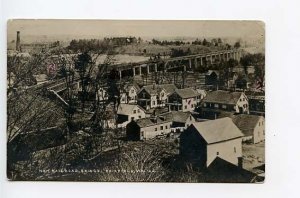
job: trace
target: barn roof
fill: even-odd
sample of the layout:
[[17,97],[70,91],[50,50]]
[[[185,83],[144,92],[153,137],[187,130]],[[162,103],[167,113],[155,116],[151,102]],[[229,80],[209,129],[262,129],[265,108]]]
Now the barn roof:
[[233,122],[231,118],[225,117],[227,118],[224,118],[213,120],[203,122],[199,122],[191,124],[195,127],[195,128],[208,144],[210,144],[228,140],[238,138],[244,136],[242,132],[240,130]]
[[191,88],[186,88],[182,89],[176,89],[175,92],[182,98],[190,98],[195,97],[199,95],[200,95],[197,91]]
[[239,114],[232,117],[233,122],[234,122],[239,129],[242,130],[245,135],[252,135],[252,133],[258,122],[261,118],[263,118],[262,116],[254,115],[243,114]]
[[204,97],[204,102],[220,103],[223,104],[231,104],[235,105],[236,104],[243,93],[241,92],[232,92],[220,90],[216,91],[208,92],[205,98]]

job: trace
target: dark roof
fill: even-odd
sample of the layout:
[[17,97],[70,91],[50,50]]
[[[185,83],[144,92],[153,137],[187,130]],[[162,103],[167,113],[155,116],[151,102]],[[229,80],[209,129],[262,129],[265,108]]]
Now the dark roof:
[[254,115],[243,114],[239,114],[232,117],[233,122],[234,122],[239,129],[243,131],[243,132],[246,136],[253,135],[253,131],[258,122],[261,118],[263,118],[262,116]]
[[176,90],[174,89],[178,89],[177,88],[174,84],[162,84],[158,85],[154,84],[155,85],[149,85],[143,86],[143,88],[141,89],[143,89],[148,93],[152,95],[152,94],[156,94],[160,92],[163,88],[165,90],[167,94],[170,94]]
[[241,92],[232,92],[220,90],[216,91],[208,92],[205,98],[204,97],[204,102],[220,103],[223,104],[231,104],[235,105],[236,104],[243,93]]
[[244,136],[240,130],[233,122],[231,118],[225,117],[227,118],[224,118],[213,120],[202,122],[197,122],[192,124],[194,127],[204,139],[207,143],[208,144],[224,141],[237,138]]
[[155,117],[145,118],[139,119],[135,121],[138,126],[142,128],[150,126],[157,125],[168,122],[172,122],[172,120],[170,116],[166,116],[164,117]]
[[191,88],[185,88],[183,89],[176,89],[175,92],[182,98],[190,98],[195,97],[200,95],[197,91]]
[[220,183],[252,183],[256,181],[256,176],[258,176],[254,173],[237,166],[219,157],[216,157],[214,161],[211,163],[207,169],[206,173],[204,174],[205,182]]
[[173,112],[169,112],[164,114],[159,115],[162,117],[162,116],[166,116],[168,120],[169,119],[172,120],[174,122],[185,123],[188,118],[192,115],[191,112],[185,112],[175,111],[171,111]]

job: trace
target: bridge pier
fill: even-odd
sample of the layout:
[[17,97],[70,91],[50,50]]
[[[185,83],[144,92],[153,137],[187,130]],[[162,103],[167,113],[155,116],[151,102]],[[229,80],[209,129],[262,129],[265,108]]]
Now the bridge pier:
[[119,75],[121,81],[122,78],[122,70],[119,70]]
[[150,67],[149,69],[150,65],[148,63],[146,67],[147,67],[147,74],[150,74]]
[[154,66],[154,71],[157,72],[157,63],[155,63]]

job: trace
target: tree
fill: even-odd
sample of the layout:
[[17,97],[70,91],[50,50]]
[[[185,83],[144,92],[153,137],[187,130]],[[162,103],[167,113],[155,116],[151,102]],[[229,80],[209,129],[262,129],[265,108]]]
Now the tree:
[[208,41],[204,38],[202,42],[202,45],[207,46],[208,45]]
[[238,40],[236,43],[235,41],[234,48],[238,48],[237,49],[241,47],[240,42]]

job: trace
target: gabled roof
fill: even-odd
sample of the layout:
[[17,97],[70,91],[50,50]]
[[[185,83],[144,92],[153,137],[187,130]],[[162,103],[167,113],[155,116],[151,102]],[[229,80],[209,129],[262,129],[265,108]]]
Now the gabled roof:
[[[239,114],[232,117],[233,122],[234,122],[239,129],[242,130],[245,135],[252,135],[252,133],[258,122],[261,118],[263,118],[262,116],[254,115],[243,114]],[[244,133],[247,132],[247,134]]]
[[205,182],[229,183],[249,183],[257,181],[256,180],[256,176],[258,176],[254,173],[237,166],[219,157],[216,157],[214,161],[209,165],[207,170],[205,174],[204,173]]
[[238,138],[244,136],[242,132],[240,130],[233,122],[231,118],[225,117],[227,118],[224,118],[213,120],[202,122],[193,123],[192,125],[195,128],[208,144],[215,143],[232,139]]
[[145,91],[151,95],[153,95],[157,94],[163,89],[165,90],[167,95],[175,91],[176,88],[177,90],[177,87],[173,84],[162,84],[158,85],[154,84],[155,85],[147,85],[142,87]]
[[232,92],[220,90],[216,91],[208,92],[205,98],[204,97],[204,102],[218,103],[225,104],[231,104],[235,105],[236,104],[243,93],[241,92]]
[[144,111],[144,109],[142,109],[139,105],[131,104],[120,104],[118,108],[117,114],[127,115],[131,115],[132,114],[135,107],[136,107]]
[[171,117],[167,116],[165,116],[164,119],[160,118],[161,117],[151,118],[152,117],[148,118],[142,118],[135,121],[138,126],[142,128],[155,125],[159,125],[163,123],[170,122],[172,122]]
[[165,113],[160,115],[160,117],[164,117],[163,116],[170,120],[172,120],[174,122],[185,123],[188,118],[192,115],[191,112],[186,112],[174,111],[170,111],[172,112]]
[[200,93],[198,94],[206,96],[207,92],[203,89],[196,89],[197,93]]
[[131,84],[129,84],[125,86],[125,90],[128,92],[132,86],[133,87],[138,91],[140,90],[140,87],[135,83]]
[[183,89],[176,89],[175,92],[182,98],[190,98],[195,97],[200,95],[197,91],[191,88],[185,88]]

